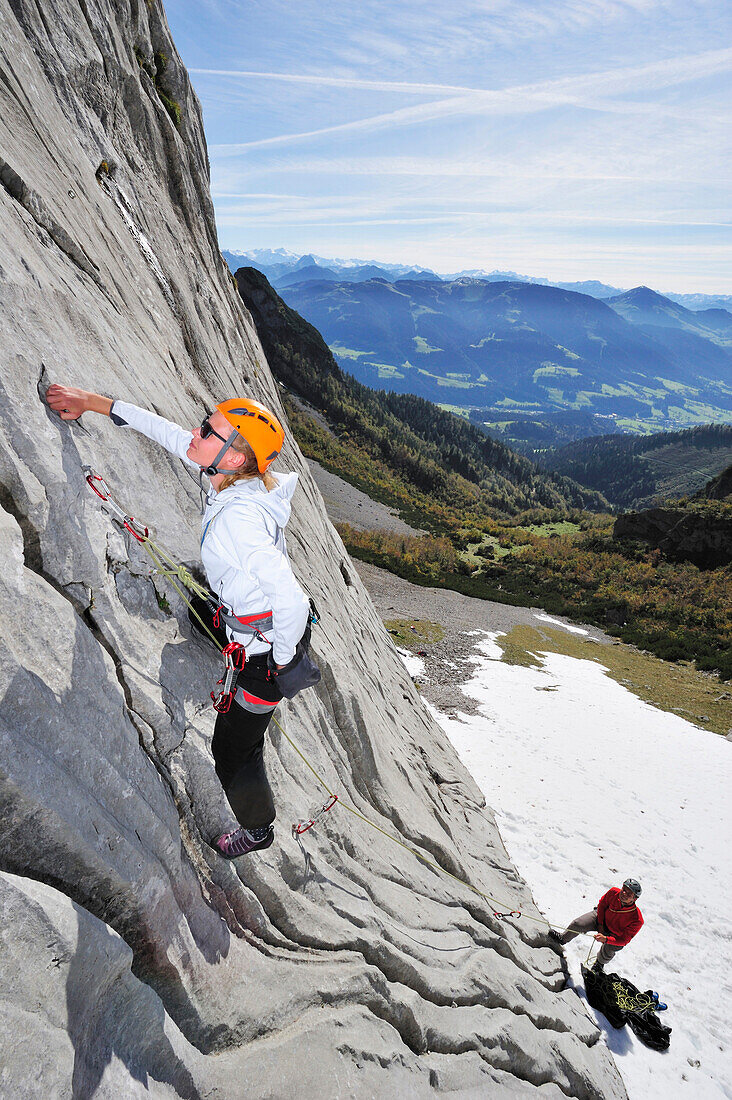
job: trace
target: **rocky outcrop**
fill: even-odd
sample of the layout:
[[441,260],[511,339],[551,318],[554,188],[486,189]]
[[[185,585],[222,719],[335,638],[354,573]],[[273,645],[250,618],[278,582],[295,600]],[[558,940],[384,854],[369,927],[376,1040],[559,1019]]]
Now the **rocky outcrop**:
[[712,479],[695,495],[695,499],[726,500],[732,498],[732,465],[729,465],[716,477]]
[[706,507],[699,505],[649,509],[645,511],[623,514],[616,520],[613,529],[613,537],[637,540],[659,549],[672,561],[689,561],[703,569],[713,569],[726,566],[732,562],[732,506],[711,504]]
[[669,508],[654,508],[643,511],[625,513],[618,517],[613,527],[613,537],[618,538],[628,538],[635,539],[657,547],[679,521],[681,517],[680,511]]
[[[214,721],[207,694],[218,668],[214,649],[190,634],[184,607],[166,577],[151,578],[139,544],[113,525],[85,484],[82,462],[106,474],[118,495],[181,561],[197,558],[197,487],[183,468],[145,440],[99,417],[69,425],[52,416],[39,397],[54,378],[118,395],[190,424],[216,399],[244,390],[279,409],[277,388],[217,247],[200,111],[158,5],[99,0],[0,0],[0,187],[2,376],[0,476],[0,843],[2,938],[0,1089],[3,1096],[23,1097],[400,1096],[454,1095],[621,1097],[625,1091],[597,1029],[564,978],[538,924],[499,920],[491,905],[336,806],[306,839],[312,862],[308,869],[287,827],[324,799],[315,778],[276,727],[268,759],[281,819],[275,845],[260,858],[224,864],[205,842],[228,817],[208,749]],[[330,523],[302,457],[289,442],[281,464],[301,474],[289,540],[294,566],[323,613],[313,646],[324,675],[318,688],[283,706],[279,721],[329,784],[381,828],[528,917],[536,914],[528,889],[512,866],[480,793],[425,710]]]

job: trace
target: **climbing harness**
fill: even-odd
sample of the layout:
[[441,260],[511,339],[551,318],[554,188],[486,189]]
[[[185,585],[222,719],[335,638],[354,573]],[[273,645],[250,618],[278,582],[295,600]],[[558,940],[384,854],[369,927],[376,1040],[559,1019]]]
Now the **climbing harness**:
[[[216,696],[211,692],[216,711],[226,713],[232,702],[242,646],[233,642],[223,646],[184,593],[177,581],[219,611],[219,619],[228,623],[229,612],[224,611],[218,600],[206,587],[195,580],[189,570],[175,562],[151,537],[149,529],[133,519],[114,499],[104,478],[85,465],[84,470],[87,483],[101,500],[109,514],[134,536],[150,556],[156,568],[152,571],[167,577],[203,630],[223,655],[225,664],[224,674],[218,684],[223,690]],[[303,852],[308,871],[312,862],[302,843],[302,835],[313,828],[324,815],[337,804],[357,819],[409,853],[424,864],[468,889],[489,903],[493,917],[502,920],[525,918],[551,928],[551,923],[544,918],[513,909],[445,868],[409,844],[401,840],[371,820],[336,794],[279,722],[273,714],[272,720],[288,743],[312,774],[328,796],[327,801],[308,819],[292,826],[292,834]],[[320,617],[311,599],[311,623],[317,623]]]
[[237,616],[232,612],[228,611],[224,605],[214,599],[207,601],[212,604],[217,604],[213,613],[213,625],[217,630],[222,623],[236,633],[245,634],[258,637],[268,645],[271,645],[264,636],[264,632],[273,628],[273,614],[271,610],[247,616]]

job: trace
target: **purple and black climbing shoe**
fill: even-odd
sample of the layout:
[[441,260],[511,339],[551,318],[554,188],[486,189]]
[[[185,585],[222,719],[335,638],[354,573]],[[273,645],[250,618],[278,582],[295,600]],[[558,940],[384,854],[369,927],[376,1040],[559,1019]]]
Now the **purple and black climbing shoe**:
[[560,932],[552,928],[548,929],[548,936],[554,941],[559,944],[563,944],[563,934]]
[[227,859],[234,859],[252,852],[268,848],[272,845],[274,837],[274,829],[272,825],[248,829],[240,827],[231,832],[225,833],[212,841],[212,845],[219,855]]

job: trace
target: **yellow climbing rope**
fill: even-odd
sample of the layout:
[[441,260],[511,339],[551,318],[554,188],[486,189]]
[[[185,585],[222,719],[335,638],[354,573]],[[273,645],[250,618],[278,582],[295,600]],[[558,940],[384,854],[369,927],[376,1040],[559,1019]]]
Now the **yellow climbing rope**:
[[620,981],[614,981],[612,984],[613,993],[617,1004],[620,1009],[630,1012],[639,1012],[648,1009],[657,1010],[657,1003],[651,995],[647,993],[638,993],[631,996]]
[[629,991],[624,980],[615,975],[607,975],[602,972],[593,972],[593,976],[599,983],[603,995],[608,1002],[612,999],[617,1007],[622,1011],[629,1013],[638,1013],[648,1010],[655,1012],[665,1009],[666,1005],[659,1005],[658,994],[637,991],[633,994]]
[[[186,567],[177,563],[150,535],[149,530],[124,511],[114,499],[104,479],[88,466],[84,466],[87,482],[96,494],[101,498],[110,514],[120,522],[145,549],[155,566],[155,573],[166,576],[207,635],[221,652],[223,647],[176,581],[202,599],[217,599],[206,587],[198,583]],[[337,804],[362,822],[411,854],[423,863],[465,887],[498,909],[508,909],[507,913],[493,910],[494,917],[504,919],[521,917],[552,928],[552,923],[541,917],[524,913],[482,891],[472,884],[449,871],[415,848],[396,837],[346,802],[332,790],[324,778],[273,715],[273,721],[290,746],[300,758],[332,800],[331,805]],[[594,945],[590,945],[590,955]]]

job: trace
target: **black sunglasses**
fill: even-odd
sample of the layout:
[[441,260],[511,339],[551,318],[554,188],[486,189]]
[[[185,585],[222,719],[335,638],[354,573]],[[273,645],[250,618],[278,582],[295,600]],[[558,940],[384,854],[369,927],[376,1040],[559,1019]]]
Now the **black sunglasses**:
[[227,440],[212,428],[209,418],[210,414],[208,414],[201,423],[200,428],[200,435],[201,439],[205,439],[212,435],[213,435],[226,444]]

